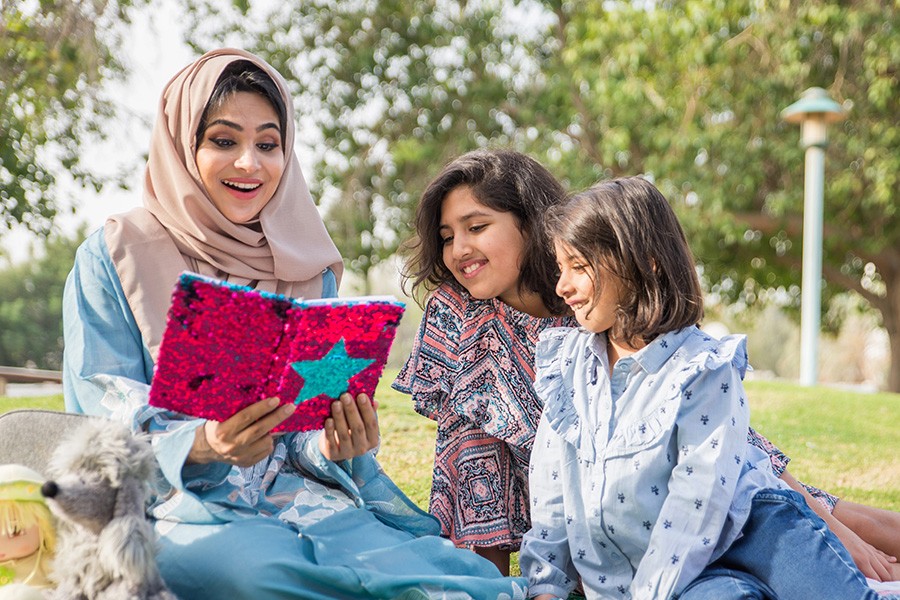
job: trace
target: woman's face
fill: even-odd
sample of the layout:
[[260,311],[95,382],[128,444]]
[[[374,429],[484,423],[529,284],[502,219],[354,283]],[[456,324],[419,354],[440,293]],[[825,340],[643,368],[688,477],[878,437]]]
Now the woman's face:
[[[563,244],[556,242],[554,246],[560,274],[555,292],[563,299],[573,312],[579,324],[588,330],[597,333],[606,331],[613,326],[617,317],[616,311],[622,297],[622,286],[620,280],[607,269],[601,267],[598,273],[579,252]],[[595,301],[596,284],[601,286],[599,298]]]
[[498,298],[516,308],[528,312],[531,307],[527,306],[519,291],[519,281],[522,259],[525,249],[525,240],[516,218],[512,213],[496,211],[479,202],[468,186],[460,185],[449,192],[442,203],[439,230],[443,246],[443,262],[459,283],[474,297],[480,299]]
[[236,92],[220,108],[209,115],[208,124],[197,149],[195,159],[203,183],[212,202],[226,218],[235,223],[246,223],[254,219],[274,195],[284,169],[284,159],[278,115],[268,100],[258,94],[247,92]]

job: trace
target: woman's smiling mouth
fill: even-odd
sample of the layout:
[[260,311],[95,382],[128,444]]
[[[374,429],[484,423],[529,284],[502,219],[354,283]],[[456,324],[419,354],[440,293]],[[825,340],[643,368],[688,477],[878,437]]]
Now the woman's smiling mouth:
[[478,261],[476,262],[468,263],[460,267],[459,270],[466,276],[470,276],[482,268],[488,261]]
[[231,189],[241,192],[252,192],[264,185],[258,181],[249,182],[247,181],[227,180],[222,180],[223,185]]

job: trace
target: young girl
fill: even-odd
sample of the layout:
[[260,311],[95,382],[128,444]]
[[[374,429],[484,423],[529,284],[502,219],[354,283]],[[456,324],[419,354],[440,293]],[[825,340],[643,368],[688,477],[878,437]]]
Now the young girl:
[[544,167],[526,156],[512,151],[474,151],[451,161],[424,192],[416,217],[417,238],[405,274],[412,287],[432,290],[413,351],[392,387],[412,395],[416,411],[438,422],[430,512],[440,520],[443,534],[459,546],[468,546],[490,559],[507,575],[510,551],[518,550],[523,533],[530,527],[526,469],[541,408],[533,388],[533,351],[539,333],[548,327],[576,324],[571,319],[559,316],[567,309],[553,291],[557,267],[539,221],[547,209],[564,198],[564,189]]
[[530,582],[529,595],[540,598],[566,597],[580,577],[588,598],[828,598],[877,598],[843,546],[796,492],[788,489],[772,472],[767,454],[747,443],[749,412],[741,380],[748,363],[743,335],[713,340],[697,327],[703,312],[700,286],[684,234],[665,198],[648,182],[638,177],[601,183],[550,211],[547,223],[561,272],[556,290],[574,312],[580,328],[545,330],[536,351],[538,396],[545,402],[529,470],[533,525],[523,541],[519,564]]

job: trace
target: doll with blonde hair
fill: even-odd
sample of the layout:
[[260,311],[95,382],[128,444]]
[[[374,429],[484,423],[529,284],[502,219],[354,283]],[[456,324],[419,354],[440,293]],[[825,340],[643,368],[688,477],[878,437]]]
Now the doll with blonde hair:
[[[52,517],[41,493],[42,476],[30,468],[16,464],[0,465],[0,597],[22,597],[29,588],[42,588],[50,586],[47,576],[50,560],[55,549],[56,537]],[[9,596],[13,588],[22,588],[13,596]]]

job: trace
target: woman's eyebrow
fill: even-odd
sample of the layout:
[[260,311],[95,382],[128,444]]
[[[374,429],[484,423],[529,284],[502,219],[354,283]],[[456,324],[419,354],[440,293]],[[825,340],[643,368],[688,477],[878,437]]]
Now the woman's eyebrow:
[[[216,119],[209,124],[209,126],[216,125],[223,125],[241,132],[245,129],[240,125],[226,119]],[[270,122],[262,124],[255,129],[258,132],[268,129],[274,129],[280,132],[280,128],[276,123]]]
[[[456,221],[461,223],[469,221],[476,218],[487,217],[493,216],[489,213],[478,210],[473,211],[459,217]],[[450,226],[444,223],[443,223],[439,226],[442,228]]]

